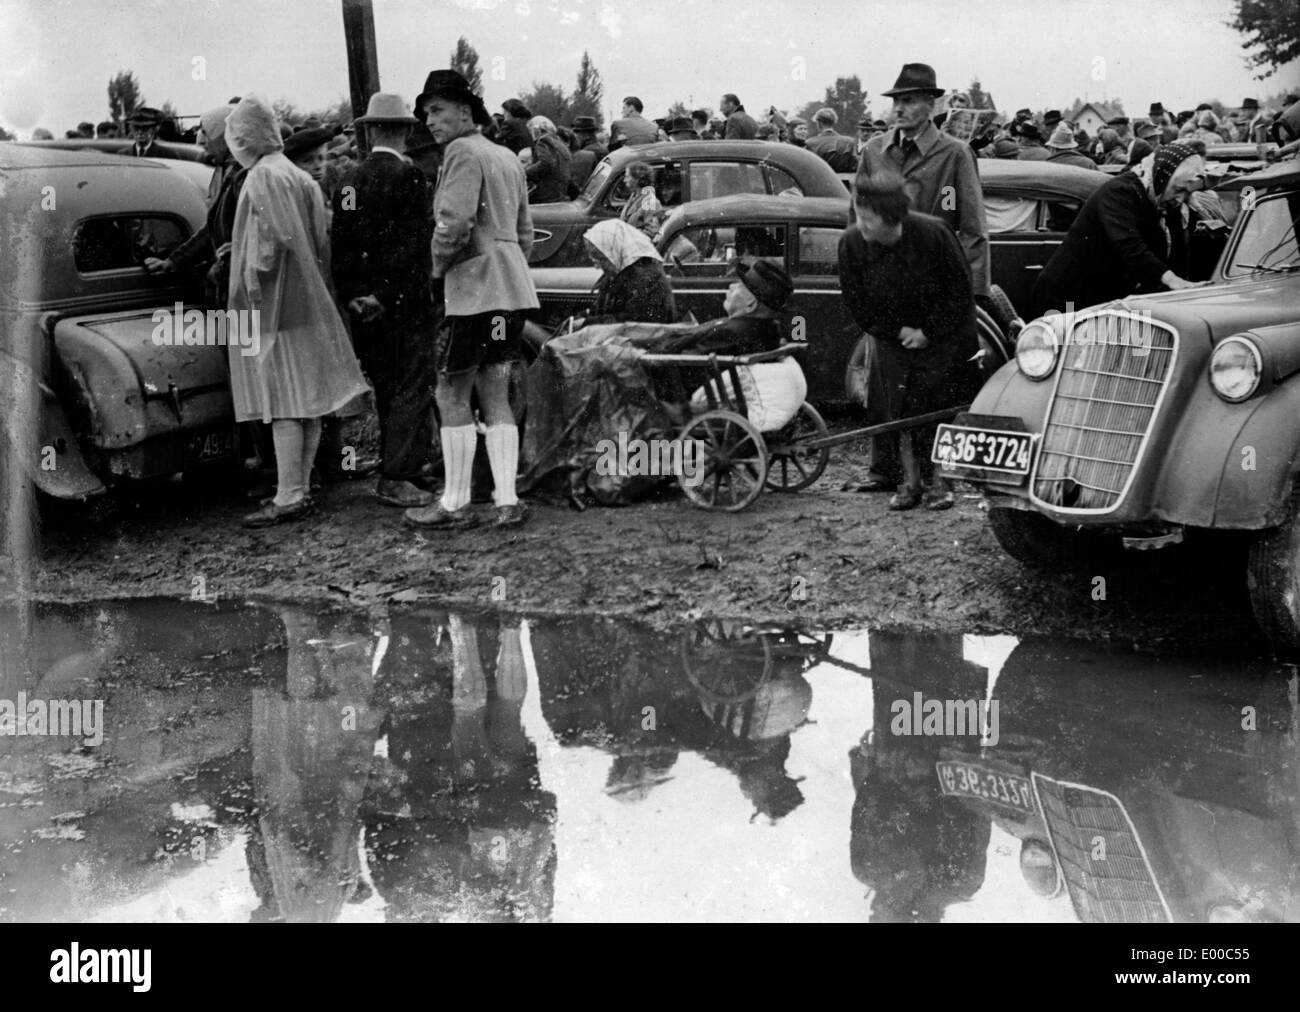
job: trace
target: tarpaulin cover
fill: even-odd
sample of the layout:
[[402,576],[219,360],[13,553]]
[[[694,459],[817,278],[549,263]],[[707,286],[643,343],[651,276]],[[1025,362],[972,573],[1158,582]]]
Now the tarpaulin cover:
[[519,491],[561,491],[583,506],[592,500],[605,505],[627,504],[644,498],[671,478],[648,475],[597,474],[598,443],[608,439],[618,446],[620,432],[628,439],[673,439],[679,433],[659,399],[641,354],[662,351],[671,343],[677,352],[684,335],[699,328],[693,324],[621,323],[589,326],[571,334],[560,335],[549,340],[527,374],[527,422],[521,453],[523,467]]

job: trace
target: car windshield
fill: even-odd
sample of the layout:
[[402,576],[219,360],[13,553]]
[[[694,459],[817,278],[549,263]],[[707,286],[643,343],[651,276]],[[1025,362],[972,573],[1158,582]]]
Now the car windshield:
[[594,200],[599,193],[610,173],[611,169],[609,160],[605,158],[595,169],[580,194],[580,198],[589,202]]
[[1260,200],[1244,223],[1229,266],[1225,273],[1229,276],[1240,276],[1257,272],[1300,270],[1300,250],[1297,245],[1297,220],[1300,216],[1300,191]]

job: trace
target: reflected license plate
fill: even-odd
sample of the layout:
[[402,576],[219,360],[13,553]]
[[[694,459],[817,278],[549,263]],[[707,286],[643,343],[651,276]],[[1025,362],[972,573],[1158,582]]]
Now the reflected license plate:
[[1029,814],[1035,814],[1037,810],[1030,782],[1027,778],[962,761],[940,761],[935,764],[942,792],[945,796],[957,796],[992,802]]

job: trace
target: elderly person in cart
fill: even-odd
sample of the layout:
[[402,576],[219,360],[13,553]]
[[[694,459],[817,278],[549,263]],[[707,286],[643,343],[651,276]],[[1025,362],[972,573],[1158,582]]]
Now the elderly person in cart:
[[[842,296],[857,324],[875,339],[884,400],[882,422],[923,414],[964,402],[973,392],[977,372],[967,363],[977,351],[975,309],[967,259],[952,229],[937,218],[910,210],[904,180],[897,173],[881,170],[871,174],[858,173],[854,190],[855,222],[844,231],[838,247]],[[911,510],[922,503],[927,472],[933,471],[923,450],[931,444],[932,426],[918,432],[906,430],[896,435],[904,480],[889,503],[889,510]],[[953,497],[950,484],[940,476],[924,499],[927,509],[950,509]]]

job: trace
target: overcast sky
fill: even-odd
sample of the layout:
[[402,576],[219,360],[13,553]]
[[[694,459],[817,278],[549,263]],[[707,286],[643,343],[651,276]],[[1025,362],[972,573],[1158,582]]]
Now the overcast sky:
[[[1245,66],[1241,37],[1226,26],[1232,0],[925,0],[890,4],[836,0],[373,0],[382,88],[412,100],[429,69],[446,66],[457,37],[464,34],[479,51],[490,108],[540,80],[572,88],[583,49],[589,50],[605,84],[607,113],[624,94],[640,95],[649,115],[660,115],[674,99],[715,108],[722,92],[736,92],[752,113],[773,105],[784,110],[818,98],[837,76],[857,73],[872,96],[890,87],[904,61],[931,63],[943,87],[964,87],[977,75],[1003,110],[1063,106],[1076,97],[1123,99],[1128,112],[1142,114],[1152,99],[1178,110],[1216,97],[1229,106],[1300,85],[1300,60],[1260,83]],[[0,124],[25,134],[42,125],[60,135],[81,120],[98,121],[108,116],[106,84],[117,69],[134,70],[150,105],[170,99],[180,112],[196,114],[236,94],[256,90],[302,107],[323,107],[348,90],[340,0],[0,0]],[[887,100],[875,99],[875,112],[883,113]]]

